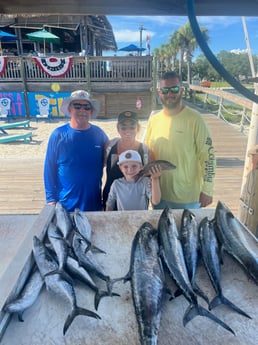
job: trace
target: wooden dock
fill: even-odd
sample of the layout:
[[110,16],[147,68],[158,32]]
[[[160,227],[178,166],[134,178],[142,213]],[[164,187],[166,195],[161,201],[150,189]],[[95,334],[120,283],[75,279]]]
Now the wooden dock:
[[[218,200],[222,201],[231,208],[235,215],[238,215],[240,194],[241,190],[244,164],[247,142],[248,138],[233,127],[220,120],[216,116],[205,113],[203,115],[209,126],[212,133],[215,150],[216,151],[217,165],[215,184],[214,202],[210,207],[215,207]],[[43,159],[15,159],[1,158],[1,150],[0,152],[1,163],[0,166],[0,214],[39,214],[45,203],[45,198],[43,182]]]

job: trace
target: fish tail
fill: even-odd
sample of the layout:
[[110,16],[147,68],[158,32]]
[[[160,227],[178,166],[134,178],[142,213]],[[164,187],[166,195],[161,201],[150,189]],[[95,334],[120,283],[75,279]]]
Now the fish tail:
[[63,335],[65,335],[68,329],[72,323],[76,316],[77,317],[78,315],[82,315],[95,318],[97,319],[101,319],[101,317],[97,314],[96,313],[86,309],[82,308],[76,306],[76,307],[72,309],[72,311],[68,316],[64,324],[63,331]]
[[193,288],[194,292],[204,300],[205,300],[208,305],[209,305],[209,300],[206,294],[201,290],[199,286],[195,283],[193,286]]
[[107,291],[97,291],[94,298],[94,302],[95,310],[98,310],[98,308],[100,301],[103,297],[111,297],[116,296],[120,297],[120,295],[116,293],[111,293]]
[[234,331],[225,323],[213,314],[211,313],[200,305],[196,304],[195,305],[191,304],[186,311],[184,316],[183,321],[184,326],[196,316],[204,316],[214,321],[224,328],[225,329],[229,331],[233,334],[235,335]]
[[198,305],[194,305],[193,304],[189,305],[184,315],[183,320],[183,324],[185,327],[188,322],[189,322],[195,317],[199,315]]
[[242,315],[250,319],[252,319],[250,316],[241,309],[234,304],[225,297],[222,295],[218,295],[210,302],[209,306],[209,310],[211,310],[218,306],[218,305],[222,304],[226,305],[233,310]]

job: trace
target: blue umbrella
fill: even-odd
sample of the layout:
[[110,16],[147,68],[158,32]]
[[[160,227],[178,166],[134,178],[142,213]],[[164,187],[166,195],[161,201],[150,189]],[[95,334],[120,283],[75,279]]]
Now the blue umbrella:
[[134,51],[138,52],[146,50],[145,48],[141,48],[136,46],[137,45],[131,44],[127,46],[120,49],[118,50],[121,51],[132,52]]
[[18,40],[18,37],[15,35],[5,32],[1,30],[0,31],[0,52],[2,52],[2,42],[7,42],[14,41]]

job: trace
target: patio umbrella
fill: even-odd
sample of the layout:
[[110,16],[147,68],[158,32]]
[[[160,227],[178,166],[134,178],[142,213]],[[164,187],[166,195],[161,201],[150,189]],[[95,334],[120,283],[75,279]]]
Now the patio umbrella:
[[26,34],[27,37],[31,40],[37,42],[43,43],[44,47],[44,56],[46,53],[46,43],[55,43],[59,44],[60,42],[60,38],[57,36],[44,29],[41,30]]
[[18,40],[18,37],[15,35],[8,33],[4,31],[0,30],[0,52],[2,52],[2,42],[7,42],[14,41]]
[[140,52],[146,50],[145,48],[141,48],[136,46],[137,45],[131,44],[127,46],[120,49],[119,50],[119,51],[134,52],[132,51],[136,52]]

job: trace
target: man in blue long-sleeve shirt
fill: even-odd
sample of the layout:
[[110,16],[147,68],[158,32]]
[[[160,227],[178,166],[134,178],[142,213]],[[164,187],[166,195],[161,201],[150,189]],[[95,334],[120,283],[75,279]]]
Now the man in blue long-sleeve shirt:
[[99,104],[97,100],[91,99],[89,93],[83,90],[73,91],[70,97],[64,99],[61,108],[65,115],[69,115],[71,119],[69,123],[55,129],[52,133],[49,139],[45,160],[44,171],[44,179],[47,204],[54,204],[58,201],[70,212],[77,208],[83,211],[98,211],[102,210],[101,194],[101,184],[103,172],[104,154],[104,146],[108,139],[104,131],[97,126],[90,123],[90,119],[98,114],[99,108]]

